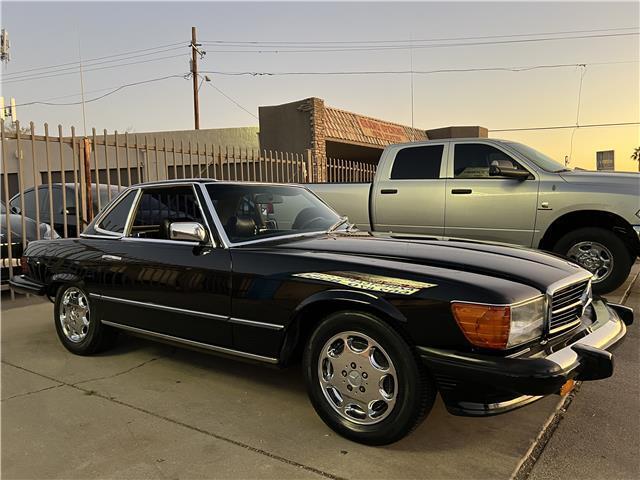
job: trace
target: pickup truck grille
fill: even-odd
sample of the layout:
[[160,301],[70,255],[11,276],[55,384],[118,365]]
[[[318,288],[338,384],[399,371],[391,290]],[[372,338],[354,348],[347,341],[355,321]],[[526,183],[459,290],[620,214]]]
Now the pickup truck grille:
[[590,281],[587,280],[564,287],[556,291],[551,298],[550,306],[549,325],[549,334],[553,335],[578,325],[587,300],[590,296],[587,291],[590,287]]

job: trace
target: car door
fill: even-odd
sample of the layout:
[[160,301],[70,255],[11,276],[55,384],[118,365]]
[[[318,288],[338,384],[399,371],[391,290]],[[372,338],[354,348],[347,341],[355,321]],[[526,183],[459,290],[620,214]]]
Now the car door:
[[444,232],[446,162],[448,146],[447,142],[406,147],[399,147],[392,162],[386,164],[382,171],[377,172],[378,180],[374,185],[372,192],[375,230],[382,231],[442,236]]
[[[169,240],[168,235],[169,222],[188,221],[201,223],[209,232],[209,238],[214,238],[202,211],[199,195],[191,184],[170,185],[140,188],[132,202],[133,207],[131,215],[125,207],[119,212],[117,207],[109,208],[96,225],[96,234],[104,236],[102,240],[101,263],[96,288],[101,306],[100,311],[106,321],[136,329],[199,343],[229,347],[232,342],[232,333],[228,322],[230,311],[230,254],[226,248],[217,248],[212,244],[204,245],[191,241]],[[119,237],[106,232],[121,229]],[[129,218],[122,227],[124,210]],[[128,196],[121,201],[131,201]]]
[[[539,180],[534,172],[523,166],[497,144],[479,141],[452,142],[451,158],[446,189],[445,236],[501,242],[530,246],[534,233]],[[488,175],[491,165],[527,170],[531,173],[526,180]]]

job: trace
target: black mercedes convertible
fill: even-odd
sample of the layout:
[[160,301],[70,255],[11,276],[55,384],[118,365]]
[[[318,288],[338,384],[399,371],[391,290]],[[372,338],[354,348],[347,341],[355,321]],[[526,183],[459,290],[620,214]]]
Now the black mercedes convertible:
[[22,260],[23,274],[10,281],[16,291],[49,296],[54,302],[54,326],[63,345],[74,354],[87,355],[109,348],[121,330],[188,347],[283,366],[302,359],[310,399],[320,417],[333,429],[352,440],[369,444],[385,444],[398,440],[411,431],[430,410],[438,391],[451,414],[480,416],[503,413],[565,389],[575,381],[603,379],[613,374],[612,354],[607,351],[623,338],[634,312],[592,296],[590,274],[571,262],[536,251],[479,243],[379,236],[359,232],[303,186],[200,180],[183,180],[136,185],[121,192],[77,238],[30,242]]

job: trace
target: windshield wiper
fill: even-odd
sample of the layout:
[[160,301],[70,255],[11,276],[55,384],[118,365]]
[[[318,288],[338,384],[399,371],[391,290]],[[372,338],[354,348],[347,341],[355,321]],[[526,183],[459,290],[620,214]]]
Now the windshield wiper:
[[327,233],[331,233],[341,226],[346,223],[348,223],[348,217],[346,216],[341,216],[339,220],[330,227],[327,231]]

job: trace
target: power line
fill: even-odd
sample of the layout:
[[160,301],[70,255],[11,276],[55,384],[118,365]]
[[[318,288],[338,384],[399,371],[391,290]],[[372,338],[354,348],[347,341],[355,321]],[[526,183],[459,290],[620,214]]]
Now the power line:
[[407,43],[420,42],[443,41],[470,40],[497,38],[522,37],[531,36],[572,34],[583,33],[591,33],[617,31],[638,30],[639,27],[616,27],[599,29],[581,30],[535,32],[531,33],[511,34],[461,37],[438,37],[426,39],[406,40],[408,39],[386,40],[367,40],[305,41],[241,41],[213,40],[205,41],[206,43],[219,44],[228,44],[239,45],[243,44],[252,45],[281,45],[285,44],[292,45],[316,45],[339,44],[368,44]]
[[552,130],[555,129],[568,129],[602,127],[627,126],[640,125],[640,122],[621,122],[617,123],[607,123],[595,124],[573,125],[552,126],[540,127],[513,128],[503,129],[491,129],[487,131],[491,132],[502,132],[525,131]]
[[[125,52],[87,59],[84,63],[111,58],[132,54],[151,51],[179,45],[185,45],[184,41],[183,42],[175,43],[157,46],[143,49],[133,50]],[[45,70],[72,65],[79,65],[79,61],[65,63],[54,65],[35,67],[20,71],[7,73],[3,75],[14,75],[41,70]],[[155,53],[160,53],[158,52],[152,52]]]
[[[554,37],[495,41],[483,42],[439,43],[416,45],[411,46],[407,45],[399,45],[367,47],[317,48],[287,49],[283,47],[276,49],[258,48],[260,49],[228,50],[213,50],[217,53],[310,53],[343,52],[384,51],[406,50],[412,48],[424,49],[433,48],[442,48],[464,46],[474,46],[527,43],[579,39],[588,39],[614,37],[637,36],[640,32],[635,32],[631,33],[623,33]],[[211,47],[216,48],[217,45],[202,41],[202,43]]]
[[[116,93],[126,88],[160,81],[172,78],[185,78],[184,74],[180,75],[171,75],[145,80],[126,84],[113,88],[107,93],[85,101],[84,103],[89,103],[97,101]],[[52,103],[45,100],[40,101],[33,101],[24,103],[16,106],[29,106],[39,104],[39,105],[56,106],[63,106],[80,105],[83,101],[58,103]]]
[[[148,53],[140,54],[119,58],[97,62],[89,63],[83,61],[82,63],[83,67],[91,67],[106,64],[115,63],[136,58],[144,57],[148,57],[151,55],[182,49],[184,47],[175,47]],[[39,76],[43,74],[50,74],[69,71],[77,72],[79,65],[74,65],[74,66],[51,70],[39,73],[29,73],[25,75],[19,75],[16,77],[16,73],[11,73],[3,75],[3,77],[10,77],[6,80],[16,80],[22,78],[26,78],[35,76]]]
[[621,64],[632,63],[640,63],[637,59],[627,61],[583,63],[556,64],[525,66],[491,67],[480,67],[440,69],[422,71],[418,70],[388,70],[366,71],[330,71],[320,72],[316,71],[304,72],[300,71],[268,72],[258,72],[246,71],[242,72],[208,71],[202,71],[202,73],[206,73],[230,76],[308,76],[351,75],[370,75],[421,74],[423,75],[441,73],[480,72],[500,71],[513,72],[520,72],[541,69],[550,69],[585,66]]
[[239,108],[250,115],[256,119],[258,119],[258,117],[253,113],[249,110],[243,106],[234,99],[228,95],[210,81],[208,82],[204,82],[209,85],[213,88],[228,100],[234,104]]
[[[124,63],[120,64],[88,69],[84,69],[84,72],[89,72],[121,67],[141,64],[180,57],[185,58],[185,54],[177,54],[179,55],[174,55],[155,58],[133,62]],[[6,84],[10,83],[30,81],[69,75],[77,73],[76,71],[61,73],[41,76],[34,76],[26,78],[3,80],[0,83]]]

